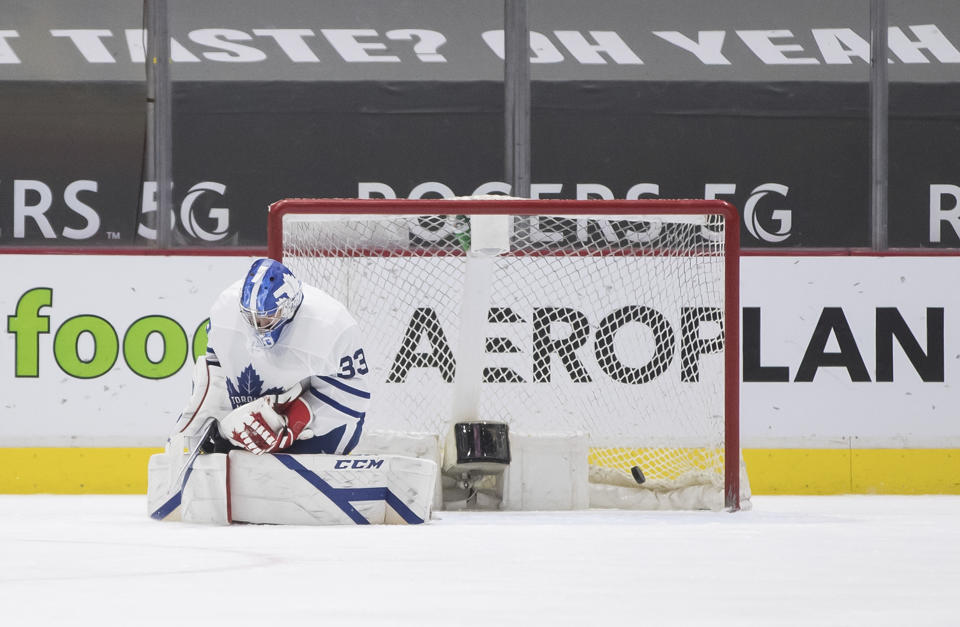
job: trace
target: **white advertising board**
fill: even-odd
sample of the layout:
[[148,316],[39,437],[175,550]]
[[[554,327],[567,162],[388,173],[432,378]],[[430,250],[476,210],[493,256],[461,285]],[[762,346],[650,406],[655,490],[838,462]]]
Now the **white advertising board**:
[[0,402],[0,446],[161,446],[190,393],[193,343],[197,331],[202,329],[209,307],[220,290],[243,275],[253,258],[237,257],[91,255],[7,255],[0,255],[5,288],[0,296],[4,324],[0,348],[0,379],[4,393]]
[[744,448],[770,447],[945,448],[960,446],[960,293],[952,285],[960,270],[960,257],[825,257],[745,257],[741,264],[742,347],[741,430]]
[[[955,447],[960,445],[960,414],[956,382],[960,373],[960,296],[950,286],[960,270],[960,258],[948,257],[744,257],[741,266],[743,325],[741,429],[744,448],[783,447]],[[243,273],[252,258],[223,256],[31,255],[0,255],[6,285],[0,297],[4,325],[0,341],[0,446],[160,446],[189,394],[193,343],[216,293]]]

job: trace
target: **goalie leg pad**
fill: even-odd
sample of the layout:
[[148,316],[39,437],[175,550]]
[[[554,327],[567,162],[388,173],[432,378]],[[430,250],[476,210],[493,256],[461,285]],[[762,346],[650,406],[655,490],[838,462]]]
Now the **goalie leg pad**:
[[224,453],[193,456],[186,454],[164,453],[152,455],[149,461],[147,498],[148,514],[156,520],[197,522],[223,524],[230,523],[227,457]]
[[[224,524],[232,521],[266,524],[336,525],[343,524],[418,524],[430,519],[438,470],[434,461],[393,455],[308,455],[274,454],[258,455],[238,450],[223,454],[202,455],[195,460],[177,505],[177,518],[189,522]],[[156,471],[159,478],[167,477],[166,467],[158,462]],[[151,458],[151,487],[153,483],[154,462]],[[159,481],[155,488],[158,492],[163,487]],[[151,513],[156,503],[150,501]]]
[[147,498],[148,514],[155,519],[169,521],[181,521],[181,496],[180,487],[177,483],[177,475],[189,458],[187,454],[171,451],[165,453],[152,455],[149,460],[148,467],[148,483]]
[[233,520],[255,523],[324,525],[345,524],[418,524],[430,519],[438,466],[433,461],[390,455],[352,456],[342,455],[301,455],[279,454],[256,456],[243,451],[231,451],[230,456],[232,512]]
[[225,525],[231,523],[231,496],[229,492],[230,479],[228,454],[217,454],[201,455],[195,460],[188,478],[183,488],[181,509],[182,520],[186,522],[217,524]]

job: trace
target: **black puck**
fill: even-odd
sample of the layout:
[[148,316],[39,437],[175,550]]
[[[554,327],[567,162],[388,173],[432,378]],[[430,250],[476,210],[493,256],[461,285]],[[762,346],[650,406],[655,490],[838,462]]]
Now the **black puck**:
[[635,481],[639,484],[643,484],[646,480],[639,466],[633,466],[631,469],[631,473]]

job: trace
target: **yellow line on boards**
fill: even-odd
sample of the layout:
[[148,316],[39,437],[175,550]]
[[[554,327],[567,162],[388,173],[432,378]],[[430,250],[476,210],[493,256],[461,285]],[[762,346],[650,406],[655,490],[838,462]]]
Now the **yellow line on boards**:
[[744,449],[743,455],[753,494],[759,494],[960,494],[960,449]]
[[[841,494],[960,494],[960,449],[744,449],[743,454],[753,494],[805,494],[818,495]],[[160,448],[0,448],[0,494],[146,494],[147,466],[150,455],[161,452]]]
[[159,448],[71,448],[0,448],[0,493],[17,494],[49,493],[56,494],[147,494],[147,467],[150,455],[162,452]]

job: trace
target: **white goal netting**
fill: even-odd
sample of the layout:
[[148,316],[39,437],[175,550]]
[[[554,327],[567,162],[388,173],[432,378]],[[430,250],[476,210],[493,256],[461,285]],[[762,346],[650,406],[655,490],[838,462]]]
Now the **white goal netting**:
[[724,341],[731,284],[727,279],[728,265],[737,262],[724,231],[730,215],[711,203],[471,200],[459,201],[287,201],[271,234],[271,250],[302,279],[341,300],[358,320],[366,339],[364,348],[374,384],[367,424],[388,430],[441,433],[452,419],[507,422],[515,432],[548,434],[578,432],[589,434],[591,480],[637,488],[631,469],[640,468],[647,488],[656,491],[706,484],[721,493],[733,474],[724,472],[728,440],[738,417],[729,410],[725,372],[731,362]]

